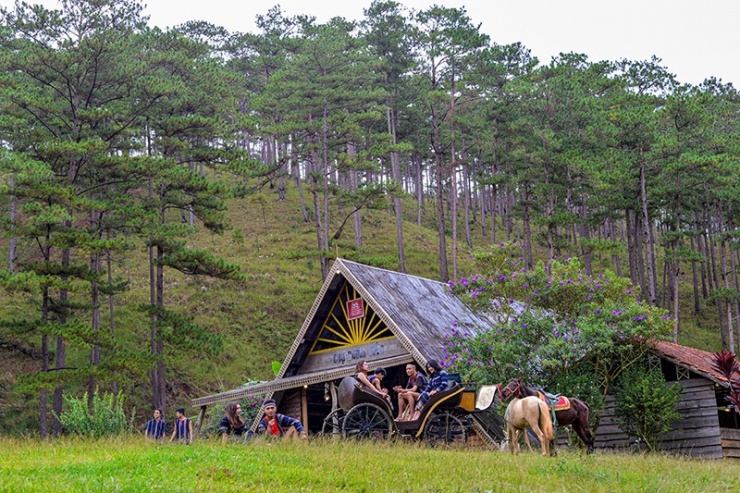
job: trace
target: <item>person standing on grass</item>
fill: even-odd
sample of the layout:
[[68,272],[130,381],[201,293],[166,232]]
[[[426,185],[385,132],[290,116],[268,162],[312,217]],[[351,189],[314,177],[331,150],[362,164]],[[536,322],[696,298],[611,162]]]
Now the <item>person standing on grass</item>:
[[222,434],[222,444],[226,444],[228,442],[229,436],[240,436],[249,432],[245,422],[241,414],[241,405],[237,402],[230,402],[225,407],[225,415],[220,422],[219,426]]
[[257,434],[266,434],[270,436],[281,436],[285,439],[298,438],[305,440],[307,439],[307,434],[300,421],[294,418],[277,413],[276,401],[272,399],[266,399],[263,406],[264,415],[257,428]]
[[159,409],[155,409],[153,415],[153,419],[150,419],[147,423],[145,431],[145,439],[157,441],[162,441],[164,437],[166,426],[164,419],[162,419],[162,411]]
[[176,419],[173,432],[170,441],[171,443],[176,439],[185,444],[189,444],[193,442],[193,428],[192,421],[185,416],[185,408],[178,408],[176,411]]

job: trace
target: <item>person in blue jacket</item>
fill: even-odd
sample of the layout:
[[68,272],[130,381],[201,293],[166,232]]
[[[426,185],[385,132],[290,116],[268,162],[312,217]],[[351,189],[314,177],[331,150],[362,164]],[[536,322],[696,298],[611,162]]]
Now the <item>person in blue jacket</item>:
[[448,375],[446,371],[442,369],[438,362],[435,360],[429,360],[427,363],[427,371],[429,374],[429,380],[424,390],[419,397],[419,401],[422,405],[426,403],[431,396],[446,389],[448,385]]
[[307,439],[307,434],[300,421],[294,418],[278,413],[277,412],[276,401],[272,399],[266,399],[263,405],[264,416],[259,423],[257,429],[257,434],[266,434],[270,436],[281,436],[286,439],[300,438],[304,440]]

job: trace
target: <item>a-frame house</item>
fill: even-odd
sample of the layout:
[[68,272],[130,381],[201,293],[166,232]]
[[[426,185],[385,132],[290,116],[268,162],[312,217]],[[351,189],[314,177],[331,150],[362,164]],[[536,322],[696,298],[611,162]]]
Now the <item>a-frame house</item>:
[[[443,341],[454,329],[473,334],[491,328],[505,318],[505,314],[474,312],[452,294],[447,284],[441,282],[374,267],[337,258],[289,351],[275,380],[196,399],[192,403],[202,409],[196,426],[202,423],[208,406],[215,403],[260,394],[267,394],[278,400],[280,412],[300,418],[310,431],[320,431],[324,418],[331,412],[333,383],[354,373],[355,364],[362,359],[369,361],[371,369],[381,366],[388,372],[384,385],[406,384],[405,365],[413,361],[422,369],[431,358],[442,361],[449,357],[445,352]],[[491,441],[480,427],[475,426],[484,441]]]

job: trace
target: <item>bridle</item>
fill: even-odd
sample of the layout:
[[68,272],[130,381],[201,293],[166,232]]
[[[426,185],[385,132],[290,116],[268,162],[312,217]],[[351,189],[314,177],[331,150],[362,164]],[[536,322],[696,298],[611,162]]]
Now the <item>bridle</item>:
[[[503,400],[507,400],[512,397],[517,396],[517,397],[521,395],[522,385],[521,381],[518,379],[514,379],[507,384],[501,391],[500,389],[500,394]],[[508,388],[513,384],[515,385],[512,389]],[[500,388],[501,383],[498,387]]]

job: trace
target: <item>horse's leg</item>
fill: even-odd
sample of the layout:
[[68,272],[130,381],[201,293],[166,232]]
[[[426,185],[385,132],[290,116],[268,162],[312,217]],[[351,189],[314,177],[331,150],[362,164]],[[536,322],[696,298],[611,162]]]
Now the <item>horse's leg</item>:
[[574,422],[572,426],[573,430],[575,431],[579,438],[586,447],[587,454],[593,453],[593,439],[591,435],[590,431],[587,426],[585,427],[579,422]]
[[[528,437],[526,426],[522,431],[522,432],[526,446],[527,445],[529,452],[532,452],[532,449],[530,441]],[[530,426],[531,428],[531,424],[530,422]]]
[[[548,451],[548,441],[544,433],[540,427],[538,423],[534,422],[529,424],[531,428],[540,441],[541,449],[543,456],[547,456],[549,452]],[[529,448],[531,453],[532,450],[531,445]],[[527,445],[529,445],[529,442],[527,438]],[[525,431],[525,440],[526,438],[526,429]]]
[[572,427],[580,439],[586,447],[587,454],[593,453],[593,444],[594,440],[589,428],[588,419],[589,412],[588,408],[585,404],[577,403],[576,409],[577,413],[574,421]]
[[509,451],[513,454],[518,454],[517,446],[518,442],[517,430],[511,424],[507,424],[507,433],[508,445]]

